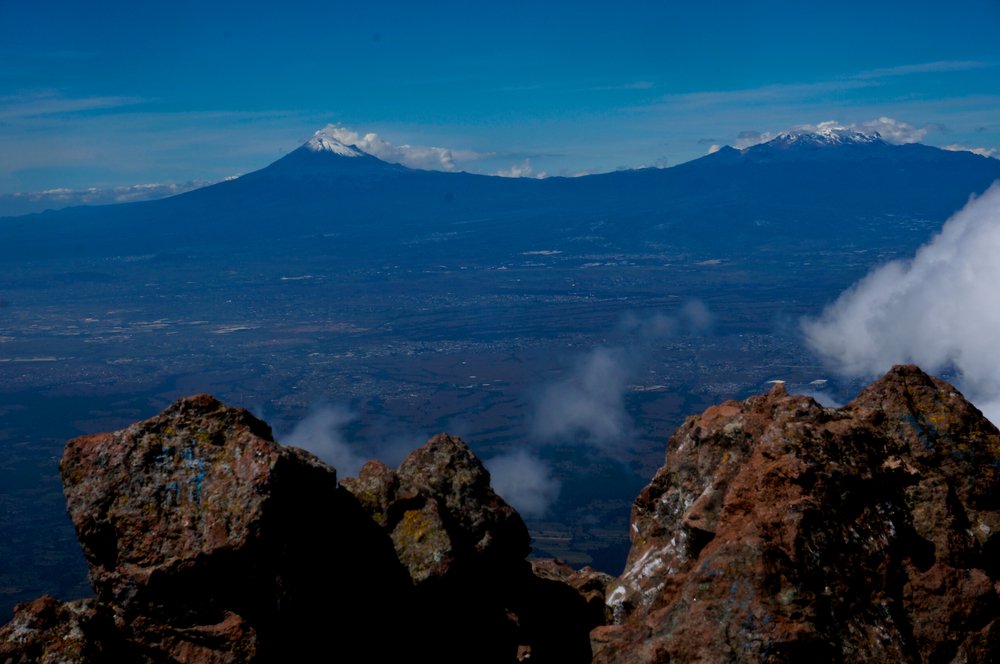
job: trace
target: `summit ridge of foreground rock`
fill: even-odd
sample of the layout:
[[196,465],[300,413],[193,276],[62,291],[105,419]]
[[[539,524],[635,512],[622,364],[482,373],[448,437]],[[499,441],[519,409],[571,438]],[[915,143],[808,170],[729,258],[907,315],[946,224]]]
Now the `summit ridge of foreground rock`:
[[0,662],[198,662],[373,661],[621,663],[823,662],[984,663],[1000,659],[1000,432],[950,385],[911,366],[895,367],[843,408],[829,408],[777,386],[768,394],[720,404],[686,420],[667,444],[665,463],[633,504],[629,561],[619,578],[550,561],[526,560],[531,542],[521,517],[491,489],[488,473],[463,440],[444,434],[434,437],[393,469],[375,460],[341,483],[334,470],[305,451],[278,445],[266,424],[205,394],[180,400],[160,415],[117,432],[74,439],[67,445],[61,467],[68,507],[90,568],[95,598],[64,603],[47,596],[18,606],[12,621],[0,629]]

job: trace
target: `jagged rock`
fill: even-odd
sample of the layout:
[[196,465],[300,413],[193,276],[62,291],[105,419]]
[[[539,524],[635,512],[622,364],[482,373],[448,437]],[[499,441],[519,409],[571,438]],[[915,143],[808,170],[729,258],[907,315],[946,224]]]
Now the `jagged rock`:
[[578,570],[557,559],[536,559],[530,561],[533,573],[540,578],[559,582],[572,588],[583,598],[588,610],[588,624],[591,629],[610,622],[612,617],[605,601],[610,585],[616,580],[611,575],[586,566]]
[[950,385],[908,366],[895,368],[842,409],[824,408],[805,396],[790,396],[778,385],[767,395],[719,405],[687,420],[669,441],[665,464],[634,503],[631,526],[632,546],[624,573],[612,587],[607,599],[617,624],[593,631],[595,662],[791,662],[804,661],[983,662],[1000,660],[999,536],[1000,524],[1000,433]]
[[355,636],[375,613],[387,628],[405,631],[402,613],[408,607],[411,586],[386,534],[374,524],[350,493],[340,488],[334,470],[303,450],[281,446],[272,440],[269,427],[242,409],[228,408],[205,394],[179,401],[160,415],[117,432],[76,438],[67,445],[61,466],[68,507],[86,557],[98,602],[110,613],[136,661],[155,660],[165,655],[178,662],[241,661],[308,658],[329,650],[331,625],[342,636],[338,652],[366,652]]
[[441,433],[413,452],[393,471],[377,460],[363,466],[358,479],[345,478],[343,485],[356,496],[372,517],[391,534],[397,553],[418,586],[432,579],[441,579],[453,574],[462,574],[470,567],[485,575],[503,574],[505,569],[513,565],[520,566],[530,551],[530,538],[522,517],[492,490],[487,470],[461,439]]
[[12,620],[0,629],[0,661],[5,664],[72,663],[111,661],[115,653],[113,621],[110,616],[97,610],[94,600],[79,600],[72,602],[60,602],[48,594],[31,602],[16,605]]
[[[716,406],[685,422],[668,444],[666,463],[633,506],[631,553],[619,579],[551,561],[528,562],[529,538],[521,517],[490,489],[488,473],[461,440],[442,434],[411,454],[395,471],[375,461],[340,486],[335,471],[306,452],[275,443],[266,424],[204,395],[181,400],[156,417],[118,432],[74,439],[61,462],[67,502],[91,571],[96,599],[65,603],[46,597],[17,607],[14,619],[0,630],[0,662],[200,662],[343,661],[568,662],[603,662],[788,662],[803,661],[991,662],[1000,659],[1000,432],[950,386],[911,367],[897,367],[844,408],[830,409],[777,387],[766,395]],[[608,610],[616,624],[589,629],[603,621]],[[596,603],[607,588],[607,608]],[[362,640],[373,630],[386,638]]]
[[117,432],[76,438],[68,443],[61,464],[67,504],[89,566],[96,599],[64,603],[48,597],[18,607],[14,620],[0,630],[0,663],[55,662],[162,662],[224,664],[240,662],[361,661],[509,662],[530,652],[532,662],[586,662],[591,658],[582,598],[568,585],[534,576],[526,559],[530,539],[521,517],[490,489],[488,472],[462,441],[442,434],[415,452],[395,471],[372,461],[357,479],[338,484],[336,471],[305,451],[276,444],[267,425],[241,409],[228,408],[208,395],[179,400],[160,415]]
[[376,460],[363,467],[357,479],[346,478],[343,483],[390,535],[400,561],[406,566],[417,592],[417,603],[434,618],[420,630],[442,645],[435,652],[436,661],[507,663],[529,655],[532,662],[588,662],[590,658],[586,602],[561,580],[538,578],[525,558],[530,552],[530,536],[519,514],[491,490],[488,472],[462,440],[442,433],[410,454],[395,472]]

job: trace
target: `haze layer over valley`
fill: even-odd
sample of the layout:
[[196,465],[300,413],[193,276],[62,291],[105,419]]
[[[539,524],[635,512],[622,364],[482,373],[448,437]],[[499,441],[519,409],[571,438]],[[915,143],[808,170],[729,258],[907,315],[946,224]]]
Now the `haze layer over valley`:
[[808,348],[799,327],[877,265],[913,256],[967,200],[1000,178],[1000,161],[979,155],[884,141],[878,134],[833,129],[823,132],[791,132],[743,150],[727,148],[673,168],[632,170],[575,178],[518,179],[418,170],[382,160],[326,131],[263,170],[167,199],[107,207],[82,207],[0,220],[0,252],[6,269],[0,287],[0,372],[3,394],[0,468],[4,481],[0,579],[7,604],[53,589],[68,596],[85,594],[82,563],[63,506],[54,462],[69,436],[119,428],[193,392],[210,392],[229,404],[246,407],[275,425],[277,439],[312,449],[348,476],[371,456],[393,463],[439,430],[461,435],[492,470],[496,488],[529,519],[535,552],[618,572],[626,556],[629,503],[663,459],[663,443],[684,417],[720,400],[758,393],[772,380],[832,403],[852,395],[877,362],[842,375]]

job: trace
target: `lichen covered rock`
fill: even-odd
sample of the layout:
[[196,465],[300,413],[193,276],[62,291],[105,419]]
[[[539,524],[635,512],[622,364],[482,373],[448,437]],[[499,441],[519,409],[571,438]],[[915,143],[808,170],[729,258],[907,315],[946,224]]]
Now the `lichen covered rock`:
[[71,602],[60,602],[48,594],[31,602],[19,604],[15,607],[13,619],[0,629],[0,661],[6,664],[77,663],[111,661],[116,653],[115,648],[113,623],[110,617],[96,608],[94,600],[79,600]]
[[328,633],[330,623],[351,636],[338,646],[344,652],[361,652],[352,632],[365,626],[368,613],[377,613],[387,626],[402,630],[411,590],[406,573],[396,558],[390,541],[350,494],[339,487],[335,470],[304,451],[275,443],[268,426],[242,409],[229,408],[205,394],[178,401],[159,416],[117,432],[76,438],[67,445],[61,466],[68,508],[86,557],[98,602],[113,615],[117,628],[137,658],[155,659],[165,653],[176,661],[267,661],[279,656],[308,657],[329,648]]
[[14,620],[0,630],[0,662],[138,662],[199,663],[349,661],[511,662],[519,651],[541,662],[589,662],[588,624],[576,619],[583,600],[567,585],[534,577],[524,557],[530,552],[528,533],[518,514],[491,490],[487,471],[462,441],[442,434],[415,452],[396,471],[374,461],[346,489],[339,485],[336,471],[307,452],[275,443],[268,426],[242,409],[229,408],[206,394],[180,400],[160,415],[117,432],[82,437],[68,442],[61,465],[67,504],[87,560],[96,599],[64,603],[48,597],[18,607]]
[[14,619],[0,630],[0,662],[245,662],[312,661],[561,662],[666,662],[988,662],[1000,660],[1000,432],[949,385],[910,367],[897,367],[843,408],[827,408],[777,387],[766,395],[720,404],[687,421],[669,441],[665,464],[633,504],[631,552],[619,579],[552,561],[527,561],[530,537],[521,518],[490,487],[488,472],[462,440],[438,435],[393,469],[373,461],[341,486],[334,470],[306,452],[277,444],[264,422],[203,395],[181,400],[160,415],[117,432],[72,440],[61,465],[68,507],[89,564],[96,598],[66,603],[47,597],[17,607]]
[[490,486],[489,472],[461,439],[441,433],[410,454],[395,471],[376,461],[365,464],[357,479],[347,478],[343,483],[391,537],[398,557],[408,571],[416,589],[416,603],[434,619],[421,623],[420,633],[440,646],[434,652],[436,661],[507,663],[528,652],[533,662],[589,662],[590,651],[587,633],[593,625],[585,620],[586,601],[565,583],[536,577],[525,557],[530,553],[530,538],[523,520]]
[[464,442],[456,437],[441,433],[413,452],[393,471],[377,460],[363,466],[358,479],[345,479],[343,484],[391,535],[398,554],[417,585],[454,574],[463,574],[470,567],[485,575],[503,574],[507,566],[524,566],[524,560],[530,551],[530,537],[522,519],[490,486],[489,473]]
[[906,662],[992,661],[999,656],[996,621],[1000,614],[997,520],[1000,516],[1000,433],[950,385],[909,367],[896,367],[842,409],[824,408],[807,397],[788,395],[780,385],[764,396],[719,405],[687,420],[668,442],[666,462],[633,505],[632,546],[624,573],[610,588],[607,601],[617,624],[593,632],[596,662],[710,662],[883,661]]

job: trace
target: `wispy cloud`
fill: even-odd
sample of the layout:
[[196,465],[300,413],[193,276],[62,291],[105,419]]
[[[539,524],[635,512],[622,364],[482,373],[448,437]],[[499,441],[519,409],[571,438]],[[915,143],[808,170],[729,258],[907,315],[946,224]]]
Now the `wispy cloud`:
[[618,445],[628,436],[631,426],[625,407],[625,391],[635,363],[625,348],[598,347],[578,359],[564,378],[545,387],[538,398],[533,429],[534,436],[544,440],[579,441],[603,448],[610,448]]
[[872,81],[846,78],[827,81],[786,84],[773,84],[751,88],[731,90],[714,90],[679,93],[663,95],[650,104],[635,106],[627,110],[646,112],[652,110],[672,109],[677,111],[717,108],[731,109],[752,106],[761,106],[788,103],[802,104],[826,98],[832,93],[855,89],[871,87],[877,84]]
[[916,143],[922,141],[928,133],[928,127],[916,127],[909,123],[885,116],[860,123],[859,128],[867,133],[878,132],[885,141],[896,144],[903,144]]
[[653,89],[655,86],[654,82],[643,80],[620,84],[595,86],[592,90],[599,91],[619,91],[642,90],[648,90]]
[[551,470],[546,463],[526,450],[519,450],[512,453],[492,458],[484,462],[491,476],[491,484],[495,491],[523,515],[530,518],[538,518],[544,516],[558,497],[561,487],[559,480],[553,477]]
[[968,147],[957,144],[950,144],[943,147],[943,149],[951,151],[962,151],[969,152],[986,157],[996,157],[998,153],[998,150],[994,148],[978,147]]
[[68,207],[78,205],[101,205],[157,199],[188,192],[214,183],[199,180],[180,183],[151,183],[101,188],[95,187],[80,189],[61,188],[31,192],[17,192],[12,194],[0,195],[0,210],[9,215],[23,214],[44,209]]
[[950,369],[958,373],[960,387],[995,423],[1000,421],[1000,356],[996,349],[996,330],[1000,329],[1000,260],[1000,183],[954,215],[936,236],[909,261],[896,261],[878,268],[848,290],[817,319],[803,320],[803,329],[809,346],[843,375],[859,377],[877,375],[896,363],[915,362],[932,373]]
[[10,122],[21,119],[98,110],[106,110],[134,106],[143,103],[142,98],[121,96],[66,97],[54,91],[39,91],[32,94],[0,97],[0,121]]
[[367,153],[386,161],[398,163],[414,168],[431,170],[452,171],[458,170],[458,164],[477,161],[492,155],[471,150],[462,150],[442,147],[424,146],[417,146],[406,144],[396,145],[374,133],[362,134],[344,126],[331,124],[321,131],[329,134],[345,145],[352,145]]
[[853,78],[864,80],[873,79],[878,79],[919,74],[964,71],[986,68],[996,66],[992,63],[980,61],[932,61],[934,62],[921,63],[874,69],[860,72],[854,75]]
[[[152,111],[147,104],[129,105],[135,99],[123,97],[74,98],[52,94],[7,97],[0,104],[0,151],[0,192],[28,194],[53,189],[104,189],[153,182],[217,181],[234,174],[259,169],[297,147],[295,138],[321,124],[317,117],[297,111]],[[0,214],[10,214],[5,202],[0,207]]]
[[720,106],[731,107],[741,105],[779,104],[788,102],[803,103],[828,98],[833,95],[851,91],[868,89],[878,86],[880,80],[909,75],[943,72],[956,72],[997,66],[991,63],[976,61],[938,61],[868,70],[820,81],[774,84],[731,90],[707,90],[663,95],[650,105],[633,107],[635,111],[663,107],[686,108],[704,108]]
[[546,172],[535,172],[532,166],[530,158],[526,158],[519,164],[514,164],[507,168],[498,171],[494,174],[501,177],[516,178],[524,177],[541,179],[547,177]]
[[619,339],[618,343],[596,347],[575,358],[562,377],[544,386],[536,395],[531,433],[533,438],[547,442],[591,445],[612,455],[618,455],[633,438],[633,424],[626,410],[625,397],[627,390],[648,357],[651,344],[681,334],[702,334],[712,326],[712,313],[699,301],[689,301],[674,315],[657,314],[643,317],[628,314],[622,318],[613,335]]
[[336,468],[339,477],[356,476],[366,459],[357,453],[344,436],[343,430],[357,415],[343,405],[324,405],[315,408],[306,418],[299,422],[287,436],[279,437],[281,442],[308,450],[327,463]]

